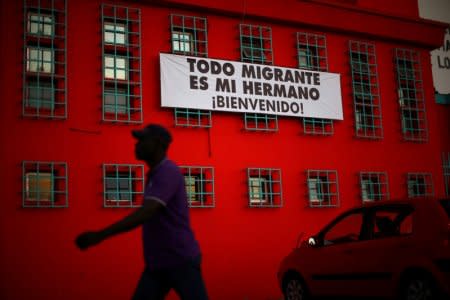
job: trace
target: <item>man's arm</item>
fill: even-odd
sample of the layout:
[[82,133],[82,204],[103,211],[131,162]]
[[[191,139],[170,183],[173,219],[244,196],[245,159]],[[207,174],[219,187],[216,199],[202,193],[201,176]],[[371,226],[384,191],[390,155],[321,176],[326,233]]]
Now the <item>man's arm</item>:
[[143,206],[137,209],[133,212],[118,222],[114,223],[100,231],[91,231],[80,234],[76,239],[75,244],[82,250],[84,250],[99,243],[108,238],[121,233],[129,231],[144,223],[150,219],[160,210],[164,207],[162,204],[157,201],[145,201]]

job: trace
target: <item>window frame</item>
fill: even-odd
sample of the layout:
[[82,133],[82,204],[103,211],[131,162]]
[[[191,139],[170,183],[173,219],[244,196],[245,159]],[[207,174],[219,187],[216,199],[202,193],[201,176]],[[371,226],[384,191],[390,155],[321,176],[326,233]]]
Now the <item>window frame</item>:
[[[118,115],[120,114],[124,115],[129,113],[131,108],[129,95],[126,90],[118,87],[117,89],[113,88],[105,87],[103,101],[104,101],[103,106],[104,114],[114,114]],[[122,104],[117,100],[123,97],[124,104]],[[113,103],[108,103],[108,99],[112,97]]]
[[397,90],[399,107],[401,130],[403,140],[407,141],[423,143],[428,141],[428,128],[425,103],[425,97],[423,87],[422,72],[420,60],[420,55],[419,51],[410,49],[394,48],[394,67],[397,80]]
[[[103,37],[105,45],[111,45],[124,46],[129,43],[128,42],[128,33],[127,24],[119,21],[112,21],[107,18],[106,17],[103,23]],[[123,34],[123,39],[122,43],[120,39],[118,42],[117,36],[122,36]],[[122,27],[124,31],[119,31],[116,29]],[[108,39],[108,35],[112,35],[112,40]],[[107,29],[108,25],[113,27],[113,29]]]
[[[215,208],[215,187],[214,168],[210,166],[192,166],[184,165],[179,167],[183,175],[187,199],[188,199],[188,204],[190,208]],[[189,185],[194,187],[194,191],[190,190],[188,184],[187,180],[193,180],[193,184]]]
[[[273,64],[272,34],[271,27],[257,25],[245,24],[241,23],[239,26],[240,56],[241,61],[247,63],[257,63],[269,65]],[[258,47],[254,47],[255,44]]]
[[[53,83],[47,81],[41,80],[39,81],[29,81],[25,87],[24,107],[28,109],[47,110],[53,111],[55,108],[55,88]],[[33,90],[35,94],[39,95],[34,97],[31,96],[32,92]],[[49,95],[43,95],[46,91]]]
[[[105,54],[104,57],[104,79],[107,80],[127,81],[129,77],[129,64],[128,57],[119,55],[109,54]],[[117,63],[118,59],[123,60],[124,66],[124,68],[119,68],[117,67]],[[124,77],[123,78],[119,78],[117,74],[117,70],[119,70],[124,73]],[[113,70],[113,76],[111,77],[107,75],[107,70]],[[113,64],[112,65],[108,65],[107,61],[108,59],[112,59]]]
[[408,198],[434,197],[434,189],[432,177],[432,173],[407,173],[407,186]]
[[[105,163],[102,165],[103,183],[103,208],[133,208],[142,206],[145,187],[144,172],[144,164],[125,164]],[[127,182],[127,186],[122,188],[121,183]],[[114,182],[116,187],[107,186]],[[128,195],[123,200],[122,195]]]
[[361,197],[361,201],[364,203],[369,203],[389,199],[389,195],[388,176],[386,172],[374,172],[360,171],[359,174],[359,178]]
[[336,170],[317,170],[307,169],[306,172],[306,179],[307,195],[308,203],[310,208],[319,207],[317,208],[332,207],[340,207],[339,196],[339,189],[338,174]]
[[[53,14],[49,13],[33,12],[35,11],[28,11],[27,14],[27,33],[31,35],[39,36],[44,37],[53,37],[55,32],[55,17]],[[37,28],[37,30],[35,33],[32,29],[34,23]],[[49,25],[50,27],[50,33],[46,33],[45,27],[46,28],[47,26],[47,29]],[[37,17],[40,19],[38,20],[32,21],[32,17]],[[51,18],[49,19],[51,20],[46,22],[45,18]]]
[[[68,173],[67,164],[63,162],[31,161],[22,161],[22,208],[68,208]],[[32,177],[39,179],[43,175],[49,182],[49,190],[45,191],[49,198],[40,198],[40,183],[31,184]],[[32,186],[37,188],[34,190],[30,190]],[[34,193],[36,197],[31,197]]]
[[[273,168],[256,168],[252,167],[246,169],[247,177],[247,188],[248,204],[249,208],[279,208],[283,206],[282,177],[281,169]],[[255,197],[255,188],[257,189],[256,193],[257,197]],[[253,184],[257,182],[257,186]]]
[[381,99],[379,88],[376,49],[376,45],[360,41],[349,40],[349,49],[350,69],[352,81],[352,87],[355,133],[356,138],[379,139],[383,139],[384,135],[383,131]]
[[[26,46],[26,71],[30,73],[38,73],[42,75],[51,75],[55,73],[55,50],[51,48],[31,46]],[[45,60],[44,53],[50,54],[50,60]],[[36,51],[37,58],[33,59],[31,57],[33,51]],[[45,65],[49,66],[50,70],[46,70]],[[36,68],[32,68],[32,64],[36,64]]]

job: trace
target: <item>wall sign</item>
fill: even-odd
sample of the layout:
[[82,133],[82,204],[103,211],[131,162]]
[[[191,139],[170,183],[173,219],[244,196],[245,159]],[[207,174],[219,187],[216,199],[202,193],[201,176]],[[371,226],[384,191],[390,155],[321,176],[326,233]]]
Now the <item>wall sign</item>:
[[161,107],[187,108],[216,111],[260,113],[267,114],[300,117],[308,117],[328,119],[343,120],[342,101],[339,74],[273,66],[205,58],[160,53]]
[[443,46],[439,48],[432,51],[431,52],[433,80],[436,92],[440,94],[450,94],[450,28],[447,28],[444,40]]

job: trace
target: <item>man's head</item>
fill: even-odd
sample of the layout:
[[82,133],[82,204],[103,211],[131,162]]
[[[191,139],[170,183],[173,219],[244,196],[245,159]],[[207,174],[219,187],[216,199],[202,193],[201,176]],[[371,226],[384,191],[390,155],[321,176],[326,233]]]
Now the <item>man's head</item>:
[[135,150],[136,158],[142,160],[152,163],[160,159],[165,156],[169,146],[172,141],[172,137],[170,133],[167,129],[162,126],[155,124],[150,124],[140,130],[133,130],[132,133],[133,137],[137,139]]

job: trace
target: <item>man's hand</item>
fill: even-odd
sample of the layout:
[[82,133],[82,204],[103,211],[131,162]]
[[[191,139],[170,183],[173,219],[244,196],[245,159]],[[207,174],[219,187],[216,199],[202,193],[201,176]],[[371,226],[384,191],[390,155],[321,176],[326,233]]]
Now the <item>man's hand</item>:
[[85,232],[81,234],[76,238],[75,242],[77,246],[80,250],[86,250],[86,249],[99,243],[103,240],[103,235],[98,232]]

